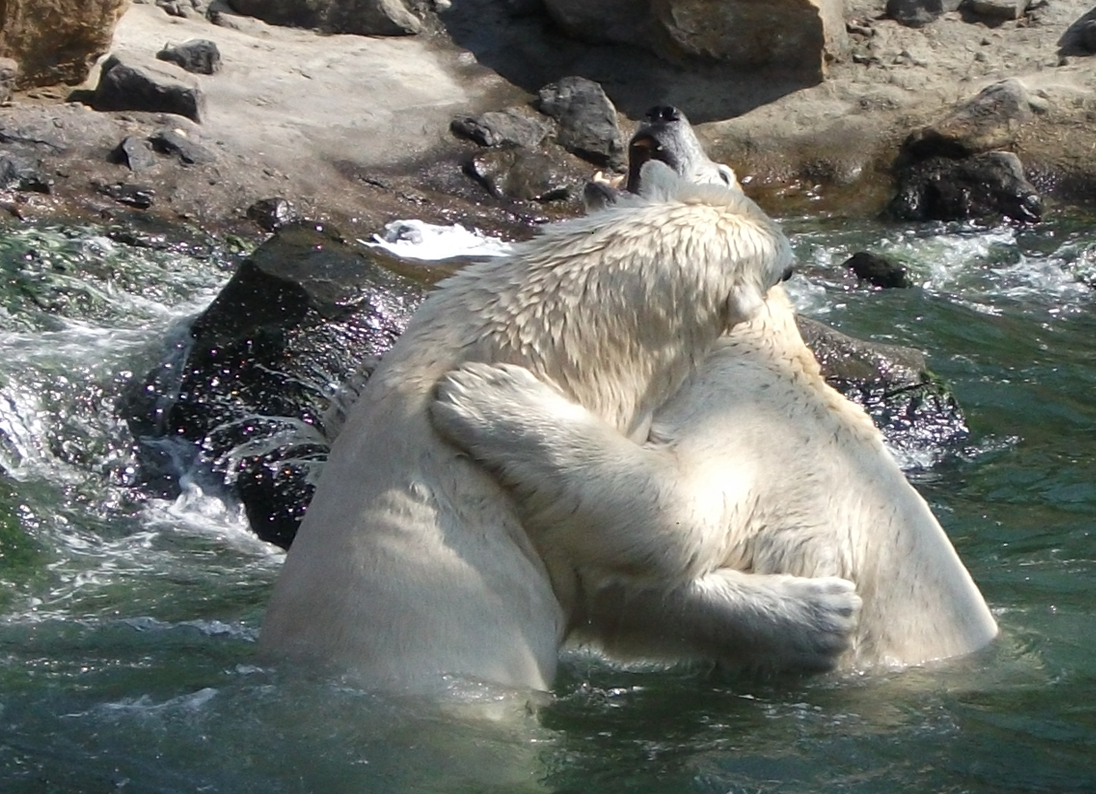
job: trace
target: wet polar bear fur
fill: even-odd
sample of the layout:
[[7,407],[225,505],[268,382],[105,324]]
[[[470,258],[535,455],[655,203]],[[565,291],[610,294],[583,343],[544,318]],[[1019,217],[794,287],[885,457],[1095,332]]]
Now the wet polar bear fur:
[[[557,572],[538,539],[527,534],[509,498],[492,476],[435,433],[427,414],[437,381],[464,362],[515,364],[622,437],[645,438],[652,413],[678,388],[722,332],[754,315],[792,261],[789,245],[779,229],[739,190],[680,182],[664,164],[652,162],[645,177],[649,189],[598,214],[556,224],[506,258],[477,263],[448,280],[422,305],[404,334],[374,372],[334,444],[310,506],[276,584],[259,640],[262,652],[348,673],[366,686],[425,691],[438,687],[445,673],[518,687],[549,688],[577,600],[569,576],[574,557]],[[612,558],[581,560],[592,567],[617,565],[616,537],[591,550]]]
[[[800,334],[783,287],[775,287],[757,318],[732,328],[682,388],[656,415],[646,443],[637,444],[519,368],[470,365],[442,380],[433,412],[438,428],[488,467],[514,493],[526,526],[549,555],[570,555],[574,564],[574,635],[601,645],[613,655],[674,660],[691,657],[761,668],[802,670],[913,664],[969,653],[990,642],[998,630],[984,600],[926,502],[907,481],[865,412],[827,385]],[[655,107],[630,143],[629,190],[641,189],[646,161],[657,157],[691,181],[738,184],[729,168],[708,160],[685,115],[674,107]],[[595,207],[611,206],[622,194],[604,187],[586,193]],[[837,609],[852,582],[863,602],[857,623],[854,604]],[[566,569],[566,560],[555,560],[553,570]]]
[[[432,410],[439,428],[492,470],[515,494],[525,524],[547,549],[568,549],[582,564],[579,575],[585,621],[575,632],[618,656],[671,659],[694,657],[769,669],[823,669],[828,665],[787,654],[788,636],[810,612],[795,596],[796,588],[837,577],[854,583],[863,605],[849,643],[831,660],[844,668],[916,664],[972,652],[993,640],[997,627],[978,589],[924,499],[909,484],[866,413],[826,384],[815,358],[803,342],[783,287],[774,287],[761,314],[727,334],[683,387],[656,415],[646,442],[638,445],[519,367],[468,365],[447,376]],[[707,609],[727,628],[737,611],[740,648],[712,645],[681,628],[702,624]],[[589,561],[609,558],[600,547],[630,541],[632,558],[649,560],[657,575],[628,566],[596,568]]]

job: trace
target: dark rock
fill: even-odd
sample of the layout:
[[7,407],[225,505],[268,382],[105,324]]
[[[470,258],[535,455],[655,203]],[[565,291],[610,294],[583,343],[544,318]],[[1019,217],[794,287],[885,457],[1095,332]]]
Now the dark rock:
[[50,193],[52,189],[52,181],[45,172],[41,162],[21,155],[5,152],[0,152],[0,190],[13,190],[27,192]]
[[967,438],[969,433],[961,408],[946,385],[928,369],[923,355],[914,349],[857,340],[809,318],[798,317],[797,322],[804,339],[816,356],[827,382],[849,399],[865,408],[892,448],[935,455]]
[[966,0],[963,6],[964,12],[990,22],[998,22],[1018,19],[1025,14],[1030,4],[1030,0]]
[[272,232],[293,222],[299,220],[299,216],[293,208],[289,201],[280,197],[273,197],[257,201],[247,208],[247,217],[266,231]]
[[158,160],[150,142],[146,139],[135,136],[126,136],[112,153],[112,161],[126,165],[130,170],[135,172],[145,170],[156,165]]
[[216,158],[212,151],[189,139],[186,135],[175,129],[166,128],[158,131],[151,136],[149,140],[153,148],[160,153],[178,156],[181,161],[186,164],[204,165],[214,162]]
[[174,63],[189,72],[208,75],[212,75],[220,70],[221,64],[221,55],[215,42],[203,39],[195,39],[173,47],[166,47],[156,54],[158,59]]
[[1077,30],[1077,40],[1080,47],[1085,53],[1090,54],[1096,53],[1096,20],[1087,20],[1080,25]]
[[906,268],[899,263],[890,260],[882,256],[868,252],[856,252],[844,263],[844,267],[852,270],[859,279],[881,288],[907,288],[912,286]]
[[1006,148],[1015,142],[1019,128],[1032,119],[1035,112],[1044,110],[1045,103],[1034,98],[1019,80],[1009,79],[989,85],[978,94],[955,108],[950,115],[941,121],[917,130],[909,136],[903,146],[904,153],[915,160],[937,156],[956,158]]
[[124,205],[140,209],[147,209],[153,205],[155,197],[155,191],[152,187],[144,185],[134,185],[120,182],[108,184],[99,183],[92,185],[98,192],[111,198]]
[[954,10],[960,5],[958,1],[938,0],[887,0],[885,11],[886,16],[908,27],[922,27],[936,20],[946,11]]
[[338,385],[350,379],[363,362],[391,347],[424,295],[421,287],[385,269],[386,254],[342,241],[337,232],[304,222],[283,227],[244,262],[208,309],[193,321],[184,339],[173,346],[162,364],[129,390],[121,410],[139,441],[143,479],[170,494],[177,486],[178,471],[171,459],[181,449],[204,471],[226,483],[242,501],[254,530],[264,539],[287,548],[313,491],[316,468],[327,455],[326,418]]
[[19,72],[19,65],[13,58],[0,57],[0,103],[6,103],[10,101],[17,84]]
[[600,85],[586,78],[571,76],[545,86],[539,90],[539,110],[558,121],[557,142],[567,150],[597,165],[618,169],[624,167],[626,154],[615,108]]
[[477,117],[466,116],[455,118],[451,123],[451,130],[458,136],[470,139],[484,147],[510,145],[536,148],[542,143],[549,131],[549,127],[544,121],[532,117],[518,109],[511,108],[501,111],[489,111]]
[[422,21],[408,10],[401,0],[292,0],[229,0],[229,4],[237,13],[258,18],[271,24],[317,29],[329,33],[393,36],[417,34],[423,29]]
[[1096,54],[1096,8],[1093,8],[1068,27],[1058,40],[1059,56],[1085,56]]
[[1024,222],[1036,222],[1042,215],[1042,199],[1025,177],[1022,164],[1016,155],[1006,152],[990,152],[962,159],[935,157],[905,166],[899,175],[899,189],[889,208],[890,215],[900,220],[915,221],[936,220],[940,221],[994,219],[1002,216]]
[[466,167],[467,172],[488,189],[495,198],[528,201],[550,201],[568,198],[575,180],[566,174],[552,159],[543,154],[519,148],[484,150],[473,157]]
[[158,68],[155,61],[145,64],[136,60],[123,63],[118,57],[112,56],[103,64],[100,79],[91,100],[92,107],[100,111],[114,111],[131,110],[173,113],[200,122],[204,112],[205,100],[204,95],[195,82],[184,74]]

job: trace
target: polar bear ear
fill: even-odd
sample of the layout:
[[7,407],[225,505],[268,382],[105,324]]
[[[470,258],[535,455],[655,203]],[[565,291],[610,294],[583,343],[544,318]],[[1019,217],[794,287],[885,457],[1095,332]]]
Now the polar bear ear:
[[672,198],[677,192],[682,180],[670,166],[658,160],[649,160],[640,168],[639,194],[647,199],[664,201]]
[[747,322],[755,318],[765,304],[765,297],[754,284],[741,284],[729,297],[727,303],[727,325],[728,329],[740,323]]

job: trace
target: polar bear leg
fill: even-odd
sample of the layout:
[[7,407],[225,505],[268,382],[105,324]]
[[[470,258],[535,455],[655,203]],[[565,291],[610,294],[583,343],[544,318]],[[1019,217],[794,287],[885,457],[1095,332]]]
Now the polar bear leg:
[[849,649],[857,624],[861,603],[851,582],[835,577],[808,578],[795,576],[754,574],[723,568],[671,590],[620,583],[609,584],[589,596],[577,635],[594,639],[610,653],[623,657],[689,658],[711,660],[734,667],[821,673],[835,668],[840,655]]
[[735,498],[710,480],[693,484],[673,451],[635,444],[523,368],[510,365],[468,364],[448,374],[439,384],[430,412],[439,431],[490,469],[514,492],[527,524],[542,546],[569,558],[578,569],[597,572],[587,586],[587,612],[578,621],[615,652],[696,657],[749,666],[806,670],[829,670],[849,644],[862,604],[851,583],[843,579],[754,574],[723,568],[708,572],[726,548]]

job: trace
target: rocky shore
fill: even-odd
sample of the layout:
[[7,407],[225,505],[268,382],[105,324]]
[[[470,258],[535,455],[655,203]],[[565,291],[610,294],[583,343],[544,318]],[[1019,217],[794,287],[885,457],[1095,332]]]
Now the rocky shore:
[[[705,21],[687,22],[695,4],[672,2],[683,19],[669,43],[608,22],[627,17],[615,5],[470,0],[410,6],[414,35],[363,36],[274,25],[237,12],[248,4],[188,0],[135,3],[97,0],[123,12],[103,42],[88,45],[89,68],[82,82],[72,87],[73,69],[22,74],[16,44],[0,42],[0,54],[10,54],[7,83],[17,89],[0,110],[3,206],[17,217],[71,215],[107,218],[136,214],[260,236],[263,210],[247,210],[259,201],[282,197],[281,212],[333,222],[365,236],[396,216],[467,222],[516,234],[534,222],[579,211],[581,185],[595,170],[620,168],[622,143],[649,105],[674,103],[689,115],[712,156],[733,165],[745,187],[774,214],[809,211],[859,215],[882,212],[896,195],[912,138],[939,144],[918,158],[1006,152],[1033,190],[1055,202],[1088,203],[1095,194],[1096,152],[1091,145],[1096,83],[1085,37],[1088,6],[1071,0],[1002,3],[786,2],[789,11],[747,32],[723,30],[719,41],[695,40]],[[577,143],[568,110],[541,98],[542,90],[571,78],[604,88],[600,144]],[[195,39],[215,48],[217,65],[195,72],[157,54]],[[1014,88],[1006,102],[995,98],[958,132],[950,119],[985,88],[1007,80]],[[122,96],[110,96],[105,75],[118,63],[128,78],[152,80],[152,89],[121,85]],[[769,49],[729,58],[743,39],[766,41]],[[789,36],[809,52],[799,63],[778,49]],[[266,16],[280,22],[300,3],[281,2]],[[319,27],[353,27],[332,15],[310,21]],[[821,19],[817,42],[808,36]],[[114,22],[101,8],[100,24]]]

